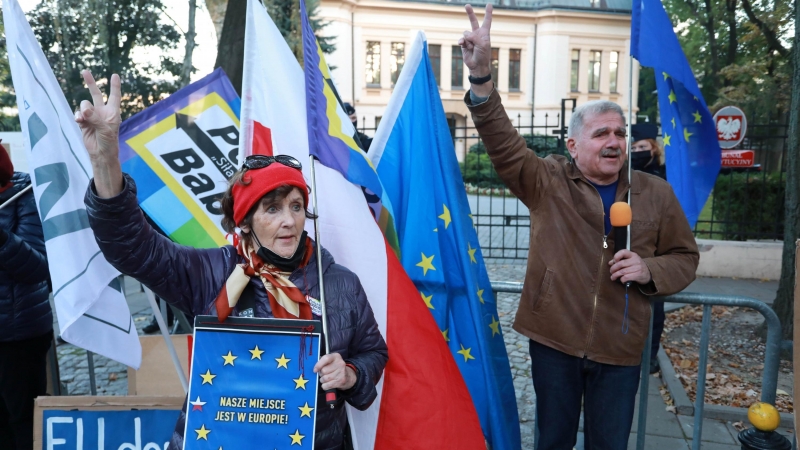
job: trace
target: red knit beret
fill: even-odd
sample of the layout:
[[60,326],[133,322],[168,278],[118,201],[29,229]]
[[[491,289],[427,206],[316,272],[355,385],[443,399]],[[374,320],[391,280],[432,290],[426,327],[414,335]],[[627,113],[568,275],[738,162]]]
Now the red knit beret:
[[252,207],[258,203],[264,195],[282,186],[291,186],[299,188],[304,200],[304,207],[308,207],[309,203],[307,185],[303,177],[302,171],[279,163],[274,163],[264,168],[247,170],[242,177],[242,182],[235,183],[232,189],[234,220],[238,227]]
[[14,168],[12,162],[8,153],[4,148],[0,147],[0,187],[4,186],[10,181],[12,177],[14,172]]

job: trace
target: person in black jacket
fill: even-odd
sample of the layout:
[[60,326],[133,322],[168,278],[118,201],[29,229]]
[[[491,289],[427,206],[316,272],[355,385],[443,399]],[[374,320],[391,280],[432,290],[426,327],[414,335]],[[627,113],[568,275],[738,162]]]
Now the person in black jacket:
[[[658,127],[654,124],[643,123],[632,125],[631,165],[634,170],[639,170],[659,177],[666,180],[666,167],[663,163],[663,151],[657,140]],[[651,345],[650,374],[657,373],[660,369],[657,357],[665,322],[664,303],[659,301],[653,303],[653,331]]]
[[345,102],[343,106],[345,112],[349,117],[354,128],[362,149],[366,153],[369,149],[373,139],[362,132],[358,131],[358,120],[355,108],[349,103]]
[[[120,82],[117,74],[110,77],[111,91],[107,106],[90,73],[83,73],[95,104],[84,101],[76,115],[92,165],[94,177],[85,196],[89,222],[103,255],[119,271],[143,283],[164,300],[192,316],[215,313],[223,322],[227,316],[320,319],[320,313],[317,251],[320,252],[322,271],[325,277],[325,294],[330,350],[313,368],[321,382],[315,428],[315,449],[344,449],[348,426],[345,402],[360,410],[366,410],[377,397],[377,386],[388,359],[387,347],[357,275],[335,262],[330,254],[305,234],[304,225],[308,216],[308,190],[298,161],[288,156],[250,156],[243,163],[243,168],[234,174],[222,199],[223,227],[235,236],[236,245],[213,249],[197,249],[179,245],[160,235],[146,222],[139,208],[133,179],[122,173],[119,162]],[[186,402],[169,445],[172,450],[183,448],[186,413]],[[325,407],[324,390],[337,389],[339,394],[333,408]],[[269,447],[267,442],[253,442],[253,447]]]
[[34,398],[46,394],[46,356],[53,340],[53,319],[49,298],[49,273],[42,226],[31,189],[15,199],[10,199],[31,185],[29,174],[14,171],[8,153],[0,147],[0,215],[0,444],[0,448],[6,449],[29,450],[33,447],[33,424]]

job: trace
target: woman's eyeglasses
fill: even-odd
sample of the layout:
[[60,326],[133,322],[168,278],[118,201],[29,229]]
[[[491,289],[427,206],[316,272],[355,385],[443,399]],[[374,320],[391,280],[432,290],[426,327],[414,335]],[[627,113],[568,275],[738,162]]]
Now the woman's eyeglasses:
[[285,166],[299,170],[302,170],[302,165],[297,159],[288,155],[266,156],[268,155],[252,155],[245,158],[243,165],[243,167],[249,170],[252,170],[264,168],[276,162]]

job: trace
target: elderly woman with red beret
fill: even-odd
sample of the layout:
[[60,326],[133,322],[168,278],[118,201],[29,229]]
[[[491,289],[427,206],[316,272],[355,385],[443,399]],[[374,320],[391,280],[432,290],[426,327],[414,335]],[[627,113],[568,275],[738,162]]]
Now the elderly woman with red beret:
[[[323,356],[314,368],[322,383],[317,404],[325,404],[323,390],[339,389],[339,399],[334,408],[319,408],[317,412],[315,449],[344,449],[348,425],[344,402],[362,410],[368,408],[377,396],[376,387],[388,359],[387,348],[358,277],[346,268],[335,263],[332,256],[305,234],[304,223],[311,216],[308,210],[308,189],[298,161],[290,156],[251,156],[244,161],[242,169],[233,176],[222,199],[223,228],[235,236],[236,245],[213,249],[196,249],[175,244],[149,227],[138,205],[134,180],[121,172],[118,154],[120,85],[118,75],[112,75],[110,96],[106,105],[91,75],[83,72],[94,102],[84,101],[75,116],[91,159],[94,177],[85,198],[90,224],[105,258],[121,272],[142,282],[163,299],[192,316],[216,312],[222,320],[229,315],[246,317],[318,319],[320,315],[317,253],[321,252],[329,330],[330,354]],[[185,405],[168,448],[183,449]],[[244,286],[241,290],[224,288],[236,285]]]

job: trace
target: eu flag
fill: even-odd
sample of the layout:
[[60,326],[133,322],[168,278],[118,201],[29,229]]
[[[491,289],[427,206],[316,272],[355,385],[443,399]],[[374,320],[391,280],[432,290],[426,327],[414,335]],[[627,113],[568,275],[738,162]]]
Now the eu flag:
[[394,209],[403,266],[419,291],[420,297],[436,320],[466,383],[479,417],[484,436],[491,449],[519,449],[521,444],[515,394],[509,364],[490,281],[482,258],[452,140],[429,59],[424,34],[420,32],[408,57],[369,153]]
[[721,165],[721,153],[713,120],[697,84],[695,77],[673,30],[673,26],[659,0],[634,0],[632,8],[631,41],[631,53],[642,65],[654,68],[657,86],[668,177],[670,183],[688,219],[690,226],[694,227],[714,185]]

